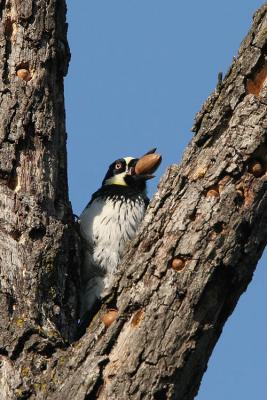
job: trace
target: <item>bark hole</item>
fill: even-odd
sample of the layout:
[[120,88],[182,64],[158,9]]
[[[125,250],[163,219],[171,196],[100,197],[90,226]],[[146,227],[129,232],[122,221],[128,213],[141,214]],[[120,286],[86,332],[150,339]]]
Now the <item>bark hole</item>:
[[4,348],[0,348],[0,356],[3,356],[8,357],[8,353]]
[[118,310],[114,309],[109,309],[101,318],[101,319],[107,329],[117,318],[118,316]]
[[40,225],[40,226],[32,228],[30,232],[29,233],[29,237],[34,241],[42,239],[45,236],[46,232],[46,228],[42,225]]
[[137,311],[133,316],[131,321],[131,325],[135,327],[138,326],[144,317],[144,311],[141,309]]
[[237,232],[237,241],[243,246],[246,244],[251,234],[252,229],[248,221],[243,221],[239,226]]
[[5,47],[4,56],[5,54],[4,61],[3,74],[2,76],[4,84],[9,85],[10,81],[9,80],[9,65],[8,61],[11,54],[11,37],[8,33],[8,35],[6,35]]
[[216,233],[220,233],[222,232],[224,227],[224,223],[222,222],[217,222],[213,227],[213,228]]
[[16,171],[12,171],[11,175],[8,180],[7,185],[11,190],[15,190],[18,184],[18,178],[16,173],[14,172]]
[[153,397],[154,397],[154,400],[163,400],[167,399],[167,390],[164,388],[160,390],[155,393]]
[[265,61],[263,66],[255,72],[251,78],[247,80],[246,86],[246,90],[248,94],[252,94],[256,96],[257,97],[259,97],[261,91],[264,85],[265,81],[267,77],[267,62]]
[[19,241],[20,238],[22,233],[18,230],[15,229],[10,232],[10,236],[16,241]]
[[218,197],[220,196],[219,189],[218,185],[215,185],[211,187],[207,190],[206,195],[206,197]]
[[14,311],[14,307],[16,303],[15,299],[14,298],[11,294],[7,293],[6,295],[6,299],[8,308],[8,313],[11,317],[13,315]]
[[4,33],[7,39],[9,40],[11,38],[13,31],[13,22],[10,17],[6,19],[4,26]]

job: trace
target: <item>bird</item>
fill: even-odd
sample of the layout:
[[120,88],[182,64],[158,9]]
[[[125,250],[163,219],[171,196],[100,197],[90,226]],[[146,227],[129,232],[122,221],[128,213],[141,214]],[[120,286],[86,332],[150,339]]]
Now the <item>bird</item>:
[[95,304],[101,303],[101,296],[106,288],[110,286],[124,252],[126,244],[133,239],[144,217],[148,202],[146,181],[154,177],[153,173],[158,167],[161,161],[161,156],[155,153],[156,149],[152,149],[140,158],[128,157],[119,158],[110,165],[100,188],[92,196],[90,201],[81,214],[79,219],[80,233],[83,249],[83,260],[81,270],[80,321],[94,309]]

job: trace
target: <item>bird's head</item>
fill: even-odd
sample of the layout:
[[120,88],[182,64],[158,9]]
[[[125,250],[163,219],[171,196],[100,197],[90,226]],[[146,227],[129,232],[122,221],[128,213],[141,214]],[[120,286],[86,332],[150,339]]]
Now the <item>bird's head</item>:
[[115,161],[110,165],[108,170],[102,183],[102,186],[111,185],[116,185],[128,187],[142,191],[146,189],[146,181],[154,177],[153,174],[161,163],[161,156],[155,153],[156,149],[152,149],[139,159],[137,158],[129,157],[121,158]]

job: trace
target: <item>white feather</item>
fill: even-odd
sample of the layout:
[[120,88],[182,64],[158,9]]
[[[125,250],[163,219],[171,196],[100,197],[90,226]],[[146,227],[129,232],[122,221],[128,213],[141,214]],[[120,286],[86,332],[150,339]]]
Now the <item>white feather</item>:
[[125,199],[97,198],[84,210],[80,217],[80,231],[86,245],[85,258],[82,274],[83,285],[82,306],[81,314],[90,309],[93,305],[96,299],[100,297],[104,289],[111,284],[113,275],[122,256],[126,243],[133,238],[143,218],[145,211],[145,204],[143,199],[140,195],[137,200]]

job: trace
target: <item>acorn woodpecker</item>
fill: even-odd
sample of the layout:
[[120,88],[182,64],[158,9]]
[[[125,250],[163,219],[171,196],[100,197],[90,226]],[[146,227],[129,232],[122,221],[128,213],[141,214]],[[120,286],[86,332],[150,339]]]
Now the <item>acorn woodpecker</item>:
[[133,238],[144,216],[146,208],[149,202],[146,192],[146,181],[154,176],[151,174],[156,170],[161,161],[161,156],[155,153],[155,148],[140,158],[126,157],[117,160],[110,165],[102,183],[102,187],[93,194],[91,200],[82,213],[80,217],[80,233],[83,240],[84,250],[84,257],[81,274],[82,283],[81,296],[81,309],[80,313],[81,319],[94,308],[95,303],[100,299],[104,289],[110,285],[118,264],[123,254],[127,242]]

